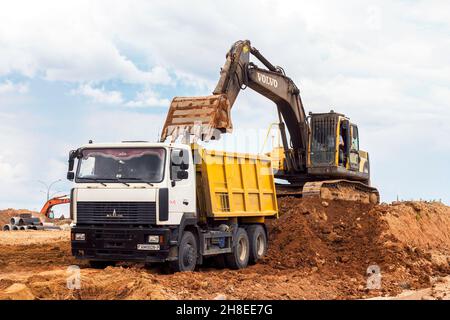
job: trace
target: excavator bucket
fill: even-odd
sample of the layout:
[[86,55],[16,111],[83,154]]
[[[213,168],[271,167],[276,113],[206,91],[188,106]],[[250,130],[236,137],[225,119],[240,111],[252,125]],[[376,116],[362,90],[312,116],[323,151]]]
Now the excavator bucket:
[[169,135],[174,142],[178,137],[186,134],[186,133],[195,135],[199,139],[209,141],[216,129],[222,132],[232,132],[232,127],[230,113],[231,106],[226,94],[220,94],[202,97],[176,97],[172,100],[164,126],[162,131],[160,139],[163,143]]

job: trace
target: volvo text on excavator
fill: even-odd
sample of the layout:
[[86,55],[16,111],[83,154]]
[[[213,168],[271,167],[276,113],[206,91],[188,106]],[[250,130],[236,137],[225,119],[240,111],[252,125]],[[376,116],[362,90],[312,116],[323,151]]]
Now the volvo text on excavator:
[[[274,65],[252,46],[249,40],[235,42],[226,56],[226,61],[220,73],[220,78],[212,96],[203,97],[176,97],[172,101],[160,139],[164,142],[169,135],[173,141],[181,135],[193,134],[205,140],[211,139],[211,132],[232,132],[231,109],[240,91],[248,87],[274,102],[277,108],[279,124],[283,147],[274,149],[270,153],[275,171],[275,177],[289,183],[277,185],[277,194],[282,195],[300,195],[304,197],[318,197],[331,200],[338,199],[374,203],[379,203],[379,191],[370,185],[370,171],[369,154],[359,149],[359,134],[357,125],[353,123],[343,114],[332,111],[324,113],[306,113],[300,95],[300,91],[292,79],[286,76],[284,69]],[[263,64],[265,68],[260,67],[250,60],[251,54]]]

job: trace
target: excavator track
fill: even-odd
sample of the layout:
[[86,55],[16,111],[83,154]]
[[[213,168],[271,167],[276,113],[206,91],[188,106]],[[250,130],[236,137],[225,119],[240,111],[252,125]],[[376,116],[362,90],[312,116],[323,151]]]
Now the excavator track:
[[302,197],[314,197],[326,200],[337,200],[352,201],[370,204],[377,204],[380,202],[380,198],[378,190],[361,182],[344,180],[330,180],[328,181],[323,181],[309,182],[304,185],[302,192]]

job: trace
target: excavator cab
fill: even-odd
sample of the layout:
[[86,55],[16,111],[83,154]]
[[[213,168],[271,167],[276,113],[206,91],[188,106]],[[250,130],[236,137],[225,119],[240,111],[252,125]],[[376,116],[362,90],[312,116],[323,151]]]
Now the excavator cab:
[[327,113],[310,113],[309,119],[310,131],[307,165],[309,175],[310,174],[325,176],[329,178],[349,179],[363,181],[368,181],[369,177],[369,164],[367,152],[359,150],[359,142],[358,129],[356,125],[351,123],[349,119],[342,114],[331,112]]

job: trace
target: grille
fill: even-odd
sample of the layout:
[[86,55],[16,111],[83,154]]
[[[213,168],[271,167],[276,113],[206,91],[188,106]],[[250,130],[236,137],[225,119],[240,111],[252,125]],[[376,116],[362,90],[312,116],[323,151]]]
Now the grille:
[[132,241],[134,240],[136,235],[135,232],[129,232],[125,230],[120,229],[116,231],[116,227],[112,229],[99,229],[95,230],[94,234],[95,240],[110,241]]
[[142,225],[147,224],[156,224],[156,202],[77,202],[77,223],[84,224],[138,224]]

